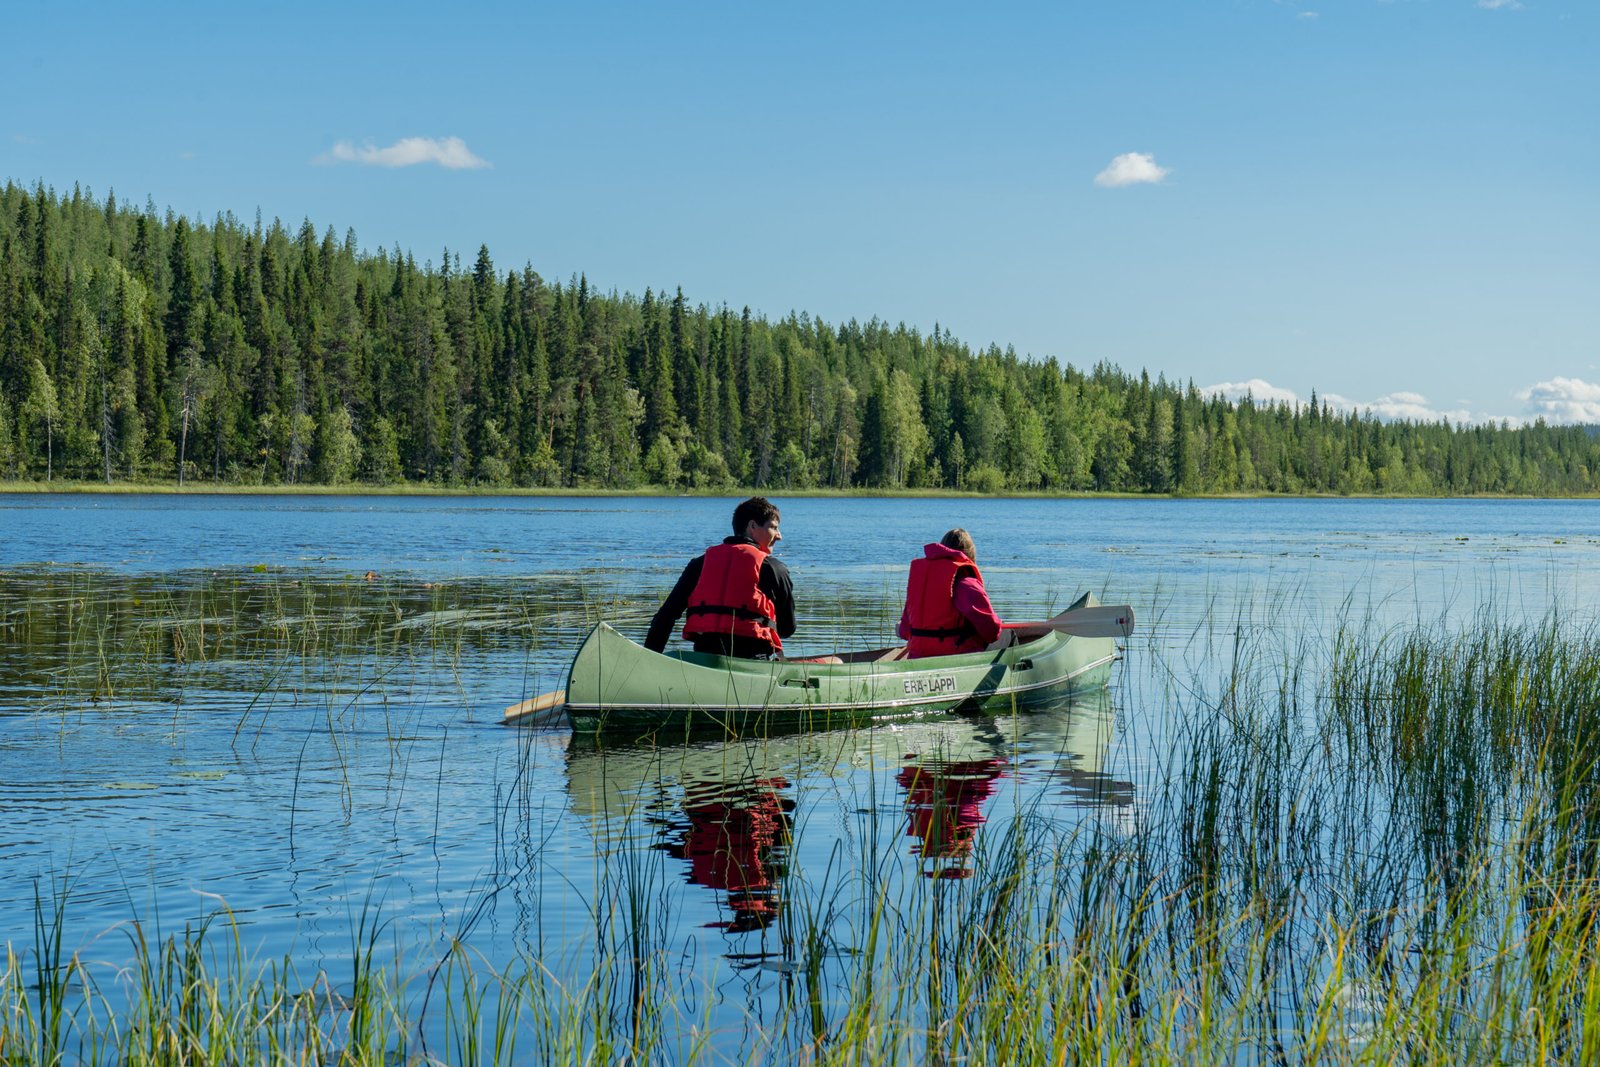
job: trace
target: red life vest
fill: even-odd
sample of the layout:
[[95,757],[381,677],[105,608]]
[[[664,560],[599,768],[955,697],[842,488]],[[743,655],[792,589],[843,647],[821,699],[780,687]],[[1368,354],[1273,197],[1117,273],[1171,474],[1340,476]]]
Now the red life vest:
[[907,658],[946,655],[981,650],[973,625],[955,608],[953,593],[955,582],[968,573],[982,581],[981,573],[970,558],[958,553],[955,557],[920,558],[911,561],[906,598],[906,611],[910,634],[907,646]]
[[730,635],[763,640],[781,652],[781,640],[775,628],[775,610],[772,600],[759,589],[760,570],[766,551],[752,543],[714,545],[705,552],[699,579],[690,596],[683,634],[688,639],[703,635]]

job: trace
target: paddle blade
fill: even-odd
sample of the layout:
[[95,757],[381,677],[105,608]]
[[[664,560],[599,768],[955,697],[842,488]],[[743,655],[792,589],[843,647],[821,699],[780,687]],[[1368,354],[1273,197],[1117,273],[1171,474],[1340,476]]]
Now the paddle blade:
[[1129,605],[1097,605],[1068,611],[1049,620],[1026,622],[1008,622],[1001,624],[1005,629],[1026,630],[1055,630],[1072,636],[1126,638],[1134,631],[1134,611]]
[[504,713],[503,724],[525,723],[531,725],[546,725],[558,721],[563,711],[565,702],[565,689],[539,695],[506,708]]

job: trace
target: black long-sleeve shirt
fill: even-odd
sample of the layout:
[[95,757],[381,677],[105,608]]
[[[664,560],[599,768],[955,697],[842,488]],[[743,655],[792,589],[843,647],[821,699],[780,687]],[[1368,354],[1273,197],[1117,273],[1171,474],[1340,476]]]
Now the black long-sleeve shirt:
[[[643,646],[654,652],[663,652],[679,619],[688,608],[690,597],[700,578],[704,560],[703,553],[688,563],[666,599],[653,617]],[[768,553],[763,557],[758,578],[758,589],[770,599],[774,606],[774,627],[781,638],[789,638],[796,629],[792,582],[785,564]],[[726,647],[698,649],[702,651],[725,651],[729,654],[748,656],[771,652],[765,642],[733,636],[731,649]],[[751,539],[740,536],[731,536],[724,539],[723,544],[756,544]],[[720,635],[712,639],[716,642],[727,642],[731,639]]]

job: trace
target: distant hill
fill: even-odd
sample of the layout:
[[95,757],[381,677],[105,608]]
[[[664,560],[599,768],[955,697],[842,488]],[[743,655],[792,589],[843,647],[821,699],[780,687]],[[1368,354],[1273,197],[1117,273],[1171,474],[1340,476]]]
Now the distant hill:
[[774,322],[725,305],[692,304],[682,292],[600,293],[582,277],[550,283],[529,266],[504,271],[482,246],[468,264],[449,250],[422,268],[408,251],[360,252],[354,234],[217,217],[207,224],[86,194],[8,183],[0,194],[0,479],[181,480],[224,484],[409,483],[474,487],[848,488],[1233,493],[1575,494],[1595,491],[1600,459],[1595,427],[1499,427],[1396,423],[1326,409],[1209,398],[1159,375],[1020,359],[1010,350],[972,348],[936,327],[929,335],[880,321],[828,324],[801,313]]

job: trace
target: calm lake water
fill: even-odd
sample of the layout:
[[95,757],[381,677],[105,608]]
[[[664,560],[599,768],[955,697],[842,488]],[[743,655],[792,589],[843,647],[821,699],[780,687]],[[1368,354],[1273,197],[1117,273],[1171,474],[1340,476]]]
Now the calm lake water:
[[1059,823],[1130,824],[1149,785],[1174,687],[1204,689],[1258,631],[1288,642],[1323,639],[1343,620],[1378,627],[1467,620],[1482,612],[1535,621],[1549,612],[1592,623],[1592,576],[1600,572],[1600,506],[1593,502],[1324,500],[1142,501],[779,499],[801,623],[788,651],[802,655],[891,642],[908,559],[954,524],[973,532],[992,598],[1003,617],[1043,617],[1090,589],[1110,603],[1132,603],[1141,622],[1105,698],[991,721],[948,716],[892,728],[665,750],[570,747],[564,731],[510,730],[498,724],[503,707],[560,684],[581,635],[602,618],[638,638],[685,561],[725,534],[733,499],[66,496],[0,495],[0,941],[31,947],[35,893],[66,888],[68,944],[111,965],[128,959],[130,920],[165,935],[227,908],[251,952],[345,975],[363,914],[381,914],[385,949],[423,968],[456,936],[493,963],[534,956],[556,971],[582,975],[623,873],[652,886],[686,983],[704,991],[704,1017],[733,1033],[761,1018],[796,964],[792,911],[847,906],[866,844],[887,841],[894,865],[873,875],[910,887],[968,875],[989,836],[1024,811]]

